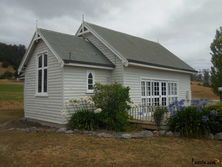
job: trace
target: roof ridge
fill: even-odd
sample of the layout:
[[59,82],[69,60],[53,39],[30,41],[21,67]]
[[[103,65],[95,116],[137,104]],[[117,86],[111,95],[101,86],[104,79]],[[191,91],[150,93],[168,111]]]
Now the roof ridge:
[[64,35],[75,36],[75,35],[70,34],[56,31],[42,28],[37,28],[37,30],[38,30],[42,31],[40,30],[51,32],[60,34]]
[[84,21],[85,23],[90,25],[90,24],[94,26],[96,26],[100,28],[106,29],[107,30],[116,32],[122,34],[130,36],[135,38],[142,39],[142,40],[150,42],[161,45],[160,43],[150,40],[140,37],[139,37],[135,35],[133,35],[119,31],[105,27],[95,24]]

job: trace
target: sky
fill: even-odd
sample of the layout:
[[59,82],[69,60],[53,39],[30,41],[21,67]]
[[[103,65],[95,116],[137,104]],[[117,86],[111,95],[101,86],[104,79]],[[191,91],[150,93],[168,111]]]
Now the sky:
[[210,45],[214,38],[216,30],[222,25],[222,0],[108,0],[35,0],[0,0],[0,41],[9,44],[23,44],[28,46],[36,28],[36,21],[39,28],[43,28],[71,34],[75,34],[82,21],[83,13],[85,21],[140,37],[160,43],[180,58],[197,70],[211,67]]

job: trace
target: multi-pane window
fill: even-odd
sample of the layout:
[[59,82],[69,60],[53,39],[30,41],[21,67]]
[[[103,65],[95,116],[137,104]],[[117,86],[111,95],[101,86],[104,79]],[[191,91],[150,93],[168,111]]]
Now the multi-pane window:
[[92,72],[88,72],[87,75],[87,92],[89,93],[93,93],[94,87],[94,76]]
[[177,82],[170,81],[152,80],[142,80],[141,83],[141,93],[142,105],[159,106],[159,105],[166,106],[171,103],[177,100]]
[[48,68],[47,70],[48,64],[48,58],[46,53],[42,54],[41,53],[38,57],[38,80],[37,78],[38,82],[37,93],[40,94],[48,93],[47,92],[47,80],[48,70],[47,72]]

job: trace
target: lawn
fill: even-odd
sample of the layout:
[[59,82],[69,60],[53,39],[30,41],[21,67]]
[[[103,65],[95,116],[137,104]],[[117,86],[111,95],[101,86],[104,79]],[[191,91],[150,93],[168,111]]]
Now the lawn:
[[[192,157],[196,160],[211,160],[216,158],[222,160],[222,141],[193,139],[170,137],[157,137],[146,139],[133,139],[125,140],[109,138],[101,138],[89,136],[82,134],[64,134],[52,132],[51,133],[37,132],[23,132],[15,130],[8,130],[4,128],[0,128],[0,167],[6,167],[10,166],[21,167],[47,167],[62,166],[67,167],[80,166],[97,166],[101,167],[108,166],[139,166],[162,167],[160,166],[171,167],[175,166],[182,167],[187,167],[192,166]],[[22,94],[22,84],[7,82],[0,84],[0,90],[2,108],[0,108],[0,125],[5,122],[21,118],[23,114],[22,103],[22,98],[18,98],[13,97],[4,99],[1,92],[9,92],[13,95],[20,97]]]
[[5,101],[3,102],[8,101],[6,102],[11,101],[23,101],[23,84],[22,82],[10,81],[5,80],[1,80],[0,83],[0,102]]
[[12,81],[4,80],[0,80],[0,123],[2,123],[16,119],[23,116],[23,83],[21,82]]
[[12,165],[15,166],[27,167],[42,166],[42,167],[57,166],[71,167],[76,166],[97,166],[101,167],[108,166],[144,166],[159,167],[163,166],[170,167],[176,166],[187,167],[192,166],[192,158],[199,160],[222,159],[222,154],[221,150],[222,146],[222,142],[218,141],[187,139],[164,137],[160,137],[143,140],[133,139],[127,140],[98,138],[82,135],[67,135],[55,133],[32,133],[12,131],[3,131],[0,132],[1,136],[0,141],[0,161],[4,167]]

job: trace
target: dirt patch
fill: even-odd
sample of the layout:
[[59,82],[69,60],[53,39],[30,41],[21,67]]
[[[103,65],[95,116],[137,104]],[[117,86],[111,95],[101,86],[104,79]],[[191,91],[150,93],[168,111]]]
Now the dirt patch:
[[29,121],[23,118],[22,119],[12,120],[13,121],[8,121],[7,124],[6,123],[4,127],[5,129],[14,128],[24,128],[22,129],[29,128],[33,128],[31,127],[39,128],[43,128],[48,129],[52,127],[46,126],[45,126],[37,122]]

